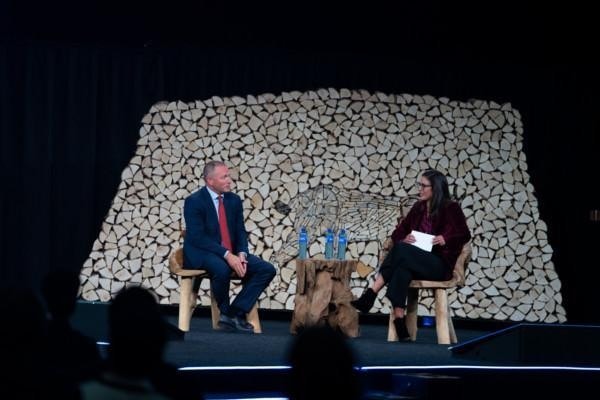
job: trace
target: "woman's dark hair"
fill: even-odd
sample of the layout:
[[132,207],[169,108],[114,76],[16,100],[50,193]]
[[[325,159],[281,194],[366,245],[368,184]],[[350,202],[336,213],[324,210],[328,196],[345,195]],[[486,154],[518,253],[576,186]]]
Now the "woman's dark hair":
[[422,176],[429,180],[432,190],[432,197],[431,202],[430,213],[433,217],[439,210],[441,206],[450,200],[450,196],[448,184],[447,179],[444,174],[436,170],[430,169],[423,172]]

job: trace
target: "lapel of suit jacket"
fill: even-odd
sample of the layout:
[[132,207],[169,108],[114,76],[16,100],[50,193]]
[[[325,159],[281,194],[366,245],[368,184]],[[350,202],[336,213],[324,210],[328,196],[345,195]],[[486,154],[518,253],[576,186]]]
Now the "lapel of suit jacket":
[[[219,225],[218,220],[218,215],[216,209],[214,205],[214,200],[211,196],[207,188],[205,186],[202,190],[202,196],[203,200],[206,204],[206,208],[208,209],[207,214],[207,218],[208,218],[207,222],[213,224],[217,226]],[[219,238],[220,243],[221,238]]]

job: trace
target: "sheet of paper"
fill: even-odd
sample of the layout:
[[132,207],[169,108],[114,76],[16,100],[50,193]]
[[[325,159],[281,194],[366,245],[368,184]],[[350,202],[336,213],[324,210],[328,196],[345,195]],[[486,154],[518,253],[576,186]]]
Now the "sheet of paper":
[[432,249],[432,241],[434,237],[434,235],[432,235],[418,231],[413,230],[411,233],[415,238],[416,242],[412,244],[426,251],[431,251]]

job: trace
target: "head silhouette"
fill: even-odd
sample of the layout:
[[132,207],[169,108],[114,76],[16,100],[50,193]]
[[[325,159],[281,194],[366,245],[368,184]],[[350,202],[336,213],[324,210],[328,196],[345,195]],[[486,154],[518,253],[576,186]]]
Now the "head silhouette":
[[290,396],[291,400],[340,398],[347,399],[360,399],[360,387],[357,374],[354,368],[354,357],[345,337],[340,333],[327,326],[306,328],[294,339],[289,356],[291,365]]
[[[16,286],[0,285],[0,315],[2,315],[3,325],[0,331],[0,349],[3,363],[6,367],[0,377],[0,398],[12,398],[17,392],[19,398],[24,399],[42,398],[49,395],[49,384],[53,382],[49,377],[51,372],[45,365],[45,340],[46,322],[42,303],[31,288]],[[32,375],[39,378],[32,384]]]
[[[8,354],[14,354],[22,358],[26,358],[30,354],[34,357],[39,355],[37,352],[42,343],[46,333],[47,326],[42,303],[36,295],[31,289],[14,286],[2,286],[0,289],[0,311],[3,319],[6,323],[6,327],[0,330],[0,342],[5,348]],[[16,348],[20,350],[17,352],[12,352]],[[31,361],[27,358],[27,362]]]
[[143,287],[133,286],[120,291],[110,305],[108,313],[110,346],[109,351],[109,360],[112,366],[118,373],[133,377],[141,377],[148,376],[161,362],[167,338],[166,324],[162,318],[157,300],[151,292]]
[[68,319],[73,313],[75,309],[78,291],[80,283],[79,278],[79,271],[67,269],[51,270],[44,278],[42,282],[42,292],[48,312],[53,319]]

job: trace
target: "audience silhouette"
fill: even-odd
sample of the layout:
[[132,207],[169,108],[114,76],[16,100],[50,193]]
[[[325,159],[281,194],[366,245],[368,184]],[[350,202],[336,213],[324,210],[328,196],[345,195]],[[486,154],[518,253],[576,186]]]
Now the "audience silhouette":
[[154,294],[144,288],[137,286],[132,286],[124,289],[116,295],[109,307],[108,313],[109,335],[108,361],[107,368],[102,374],[100,378],[86,382],[81,385],[81,395],[84,400],[90,400],[114,398],[141,399],[154,399],[159,400],[177,397],[174,393],[174,389],[163,381],[157,379],[163,370],[168,375],[172,374],[172,370],[163,361],[163,353],[167,340],[167,326],[161,315],[158,303]]
[[[17,392],[22,399],[52,398],[93,400],[116,399],[149,399],[153,400],[203,398],[197,392],[198,385],[187,382],[174,367],[162,360],[168,337],[168,326],[161,314],[157,298],[151,291],[139,286],[127,287],[118,293],[108,307],[108,324],[109,342],[107,359],[104,363],[93,341],[71,327],[69,320],[75,309],[79,281],[77,272],[58,270],[48,274],[42,281],[42,292],[47,312],[45,316],[43,304],[32,290],[15,287],[0,287],[0,312],[7,324],[0,332],[0,340],[6,368],[4,374],[0,374],[0,398],[8,398]],[[291,400],[342,398],[346,400],[361,399],[362,386],[354,366],[354,355],[346,337],[328,326],[308,327],[295,337],[288,354],[291,370],[288,391]]]
[[48,321],[47,337],[48,343],[47,353],[48,361],[57,374],[73,382],[80,382],[98,376],[102,366],[102,360],[95,341],[72,327],[70,319],[75,310],[79,285],[79,270],[59,269],[48,273],[42,281],[42,294],[45,301]]
[[354,355],[347,339],[339,332],[326,325],[306,328],[297,336],[292,344],[289,354],[289,358],[291,365],[291,373],[289,385],[289,396],[291,400],[345,399],[344,400],[360,399],[362,395],[362,390],[358,375],[354,367]]
[[13,398],[17,395],[19,399],[60,398],[65,399],[74,399],[78,397],[77,387],[70,382],[56,375],[46,356],[47,351],[46,330],[47,325],[42,302],[32,289],[3,285],[0,289],[0,313],[3,319],[3,325],[0,331],[0,342],[3,366],[3,372],[0,376],[0,399]]

